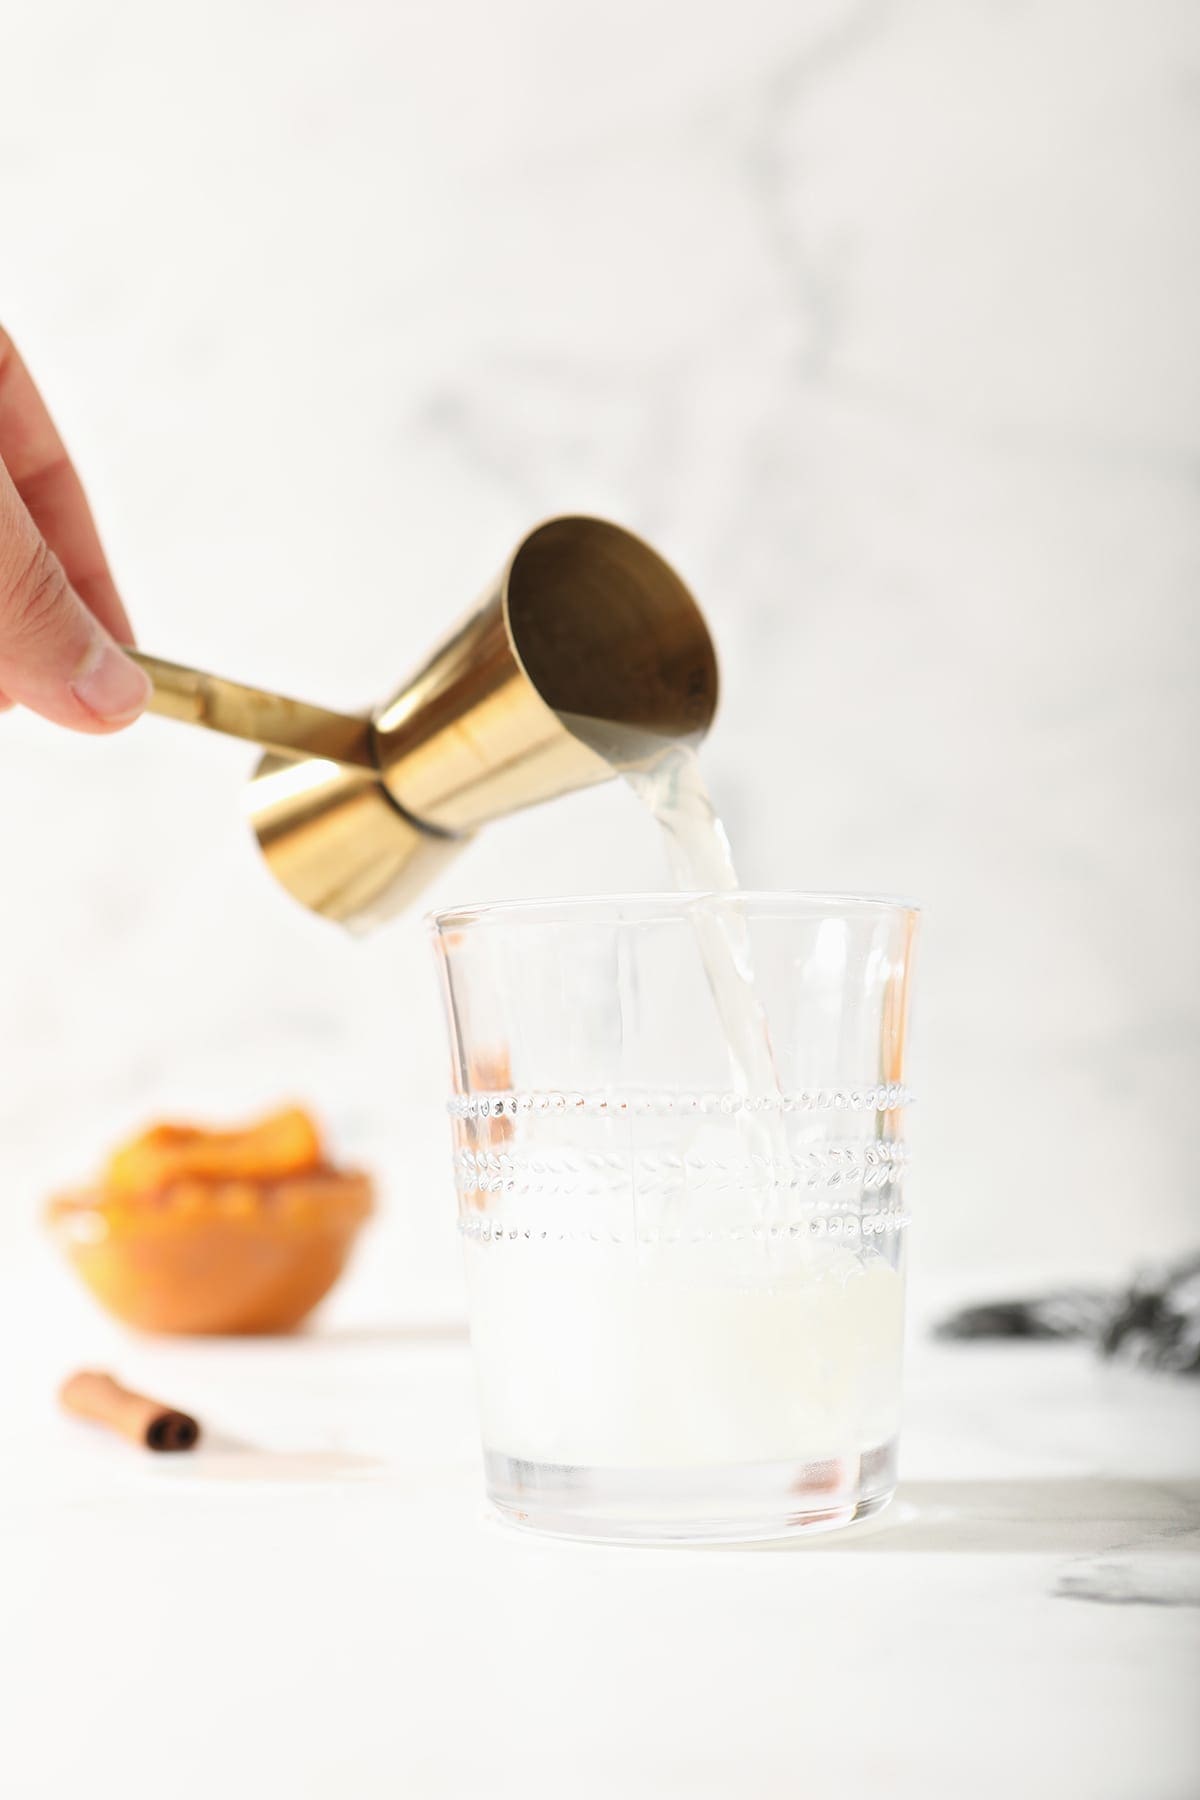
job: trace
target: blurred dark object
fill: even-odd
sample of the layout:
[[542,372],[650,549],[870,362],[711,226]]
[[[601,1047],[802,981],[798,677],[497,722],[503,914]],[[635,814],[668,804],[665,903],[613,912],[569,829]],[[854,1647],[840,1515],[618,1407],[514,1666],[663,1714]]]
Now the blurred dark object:
[[938,1324],[935,1335],[943,1340],[1048,1339],[1089,1339],[1106,1356],[1120,1356],[1143,1365],[1175,1373],[1200,1374],[1200,1256],[1199,1252],[1168,1266],[1140,1272],[1129,1287],[1120,1290],[1066,1289],[1035,1298],[984,1303],[959,1310]]

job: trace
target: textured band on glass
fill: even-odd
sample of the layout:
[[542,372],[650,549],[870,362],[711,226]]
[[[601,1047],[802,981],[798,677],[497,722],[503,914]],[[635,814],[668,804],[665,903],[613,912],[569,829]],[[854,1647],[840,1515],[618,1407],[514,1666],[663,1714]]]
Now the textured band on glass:
[[453,1158],[455,1186],[460,1193],[507,1193],[569,1197],[573,1192],[632,1191],[645,1195],[661,1192],[713,1190],[786,1191],[847,1188],[879,1189],[899,1180],[908,1161],[907,1147],[902,1140],[882,1140],[867,1146],[826,1147],[785,1157],[758,1155],[729,1158],[689,1153],[631,1157],[616,1152],[602,1153],[525,1154],[504,1151],[460,1149]]
[[899,1111],[913,1103],[913,1094],[900,1083],[873,1086],[805,1089],[788,1093],[747,1096],[731,1093],[669,1093],[649,1091],[593,1092],[510,1091],[476,1092],[451,1096],[446,1109],[451,1118],[466,1119],[534,1114],[667,1115],[822,1112],[835,1110],[887,1112]]
[[486,1216],[460,1217],[456,1226],[463,1238],[482,1243],[511,1241],[662,1246],[684,1243],[743,1242],[781,1242],[806,1236],[850,1239],[900,1231],[910,1223],[910,1214],[898,1206],[863,1214],[843,1213],[827,1217],[816,1213],[800,1220],[727,1231],[691,1232],[646,1229],[623,1234],[606,1225],[577,1224],[568,1230],[523,1226]]

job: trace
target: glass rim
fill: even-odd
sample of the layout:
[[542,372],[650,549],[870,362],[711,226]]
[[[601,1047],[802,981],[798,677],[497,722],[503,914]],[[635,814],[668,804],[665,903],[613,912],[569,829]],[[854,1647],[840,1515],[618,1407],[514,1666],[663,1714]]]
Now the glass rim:
[[436,935],[495,922],[504,925],[544,925],[578,922],[624,925],[670,920],[687,922],[698,903],[738,903],[757,917],[852,916],[907,915],[915,920],[922,910],[910,899],[880,895],[738,888],[709,891],[657,891],[506,900],[463,904],[426,913],[425,923]]

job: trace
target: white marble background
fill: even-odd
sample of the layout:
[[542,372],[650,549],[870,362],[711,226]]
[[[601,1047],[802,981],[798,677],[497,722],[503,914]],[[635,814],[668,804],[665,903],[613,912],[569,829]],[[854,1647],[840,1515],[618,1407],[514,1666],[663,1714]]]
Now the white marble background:
[[[1019,1273],[1106,1273],[1185,1245],[1194,1232],[1197,934],[1195,770],[1199,259],[1194,229],[1200,11],[1188,0],[941,0],[408,4],[379,0],[220,0],[201,8],[46,0],[5,10],[0,124],[0,305],[74,448],[146,647],[347,706],[380,698],[534,521],[553,510],[595,509],[642,529],[676,561],[703,600],[724,658],[724,703],[706,758],[749,884],[911,892],[927,906],[919,1007],[916,1246],[924,1268],[986,1286]],[[167,1105],[232,1112],[292,1092],[319,1103],[345,1146],[386,1170],[388,1221],[362,1274],[390,1310],[459,1306],[445,1139],[441,1026],[419,920],[357,945],[286,904],[260,870],[237,815],[245,752],[152,719],[111,743],[74,739],[19,716],[0,723],[0,1242],[29,1243],[46,1187],[86,1170],[110,1138]],[[627,794],[608,788],[495,828],[430,893],[436,901],[662,884],[657,844]]]

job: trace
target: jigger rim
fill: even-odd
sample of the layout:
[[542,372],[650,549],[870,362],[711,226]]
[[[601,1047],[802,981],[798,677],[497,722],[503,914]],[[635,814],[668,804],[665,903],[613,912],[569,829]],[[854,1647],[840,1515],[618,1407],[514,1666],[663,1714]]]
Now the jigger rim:
[[571,709],[560,704],[561,695],[555,692],[559,670],[548,680],[548,671],[539,672],[532,661],[526,629],[518,619],[519,593],[527,577],[528,564],[540,541],[572,527],[592,530],[635,551],[644,574],[652,571],[660,592],[671,591],[673,607],[681,618],[685,614],[694,643],[702,645],[708,667],[703,718],[693,732],[678,732],[678,736],[706,737],[719,707],[721,684],[716,648],[706,618],[690,586],[667,557],[639,532],[602,515],[581,511],[548,514],[526,531],[510,553],[499,578],[498,589],[505,637],[514,662],[543,708],[573,735],[578,735],[568,722]]

